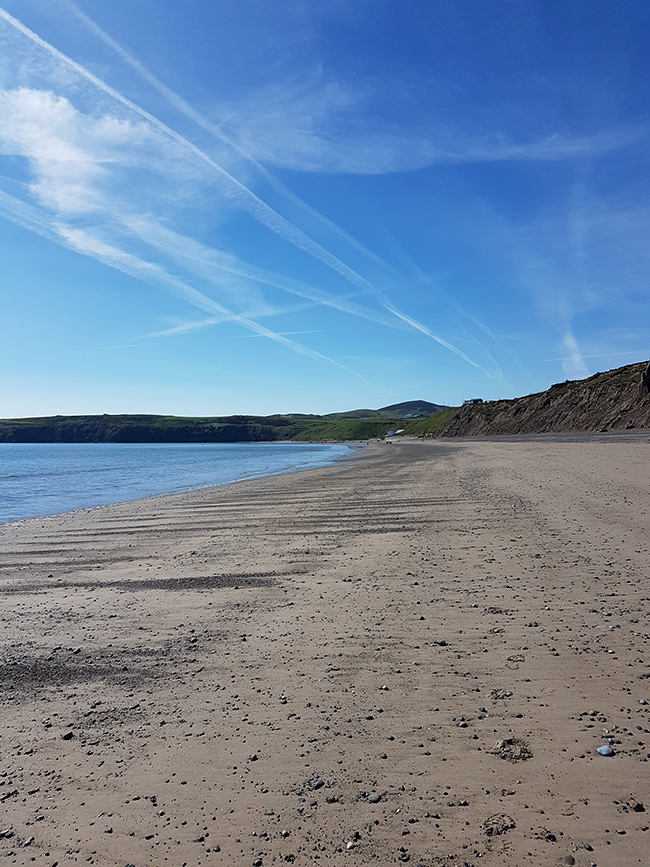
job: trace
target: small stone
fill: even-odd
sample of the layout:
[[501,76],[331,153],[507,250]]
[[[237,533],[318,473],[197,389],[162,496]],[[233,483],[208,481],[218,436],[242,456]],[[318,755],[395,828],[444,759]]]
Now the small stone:
[[563,859],[563,863],[569,865],[574,865],[575,863],[575,858],[571,855],[565,855]]
[[253,862],[253,867],[262,867],[263,863],[263,861],[260,857]]
[[74,736],[74,734],[71,730],[61,735],[62,739],[68,741],[66,740],[71,740]]
[[324,781],[321,779],[317,779],[313,784],[312,788],[315,790],[319,789],[325,785]]
[[290,834],[290,832],[286,829],[281,832],[281,836],[284,838],[288,837]]
[[593,847],[588,843],[585,843],[583,847],[586,851],[593,851]]
[[646,703],[648,702],[644,699],[640,699],[639,702],[639,704],[644,705],[648,704]]
[[259,760],[257,754],[252,754],[249,756],[249,760],[252,762]]
[[469,727],[468,726],[467,722],[463,721],[459,723],[458,722],[458,727],[463,728]]
[[30,836],[25,839],[22,845],[25,847],[30,846],[32,842],[36,839],[32,836]]
[[353,849],[355,844],[354,843],[353,841],[348,841],[348,843],[346,845],[346,849],[349,850]]
[[215,845],[212,849],[213,852],[220,852],[221,850],[219,845]]
[[386,759],[388,758],[387,754],[383,753],[379,755],[381,759]]
[[382,690],[388,691],[387,690],[390,688],[386,685],[383,685],[379,688]]
[[606,744],[601,746],[597,749],[597,753],[602,756],[609,757],[615,754],[609,744]]
[[371,803],[377,803],[381,801],[381,797],[380,794],[376,793],[372,793],[368,795],[368,801]]

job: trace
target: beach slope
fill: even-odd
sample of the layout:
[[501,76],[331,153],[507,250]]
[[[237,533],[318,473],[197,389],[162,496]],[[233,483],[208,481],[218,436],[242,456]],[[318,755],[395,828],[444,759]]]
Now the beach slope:
[[[0,796],[3,816],[0,850],[6,864],[185,865],[356,865],[402,863],[429,865],[630,865],[647,863],[649,839],[650,688],[648,558],[650,443],[642,437],[588,438],[406,442],[372,447],[365,459],[301,473],[0,526],[0,615],[3,630]],[[597,754],[607,744],[614,755]]]

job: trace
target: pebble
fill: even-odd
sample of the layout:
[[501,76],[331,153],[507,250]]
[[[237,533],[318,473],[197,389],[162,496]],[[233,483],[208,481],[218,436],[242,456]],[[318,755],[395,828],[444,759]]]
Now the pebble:
[[74,733],[71,731],[69,731],[61,735],[62,739],[65,740],[70,740],[74,737]]
[[601,746],[597,749],[597,753],[602,756],[609,757],[614,755],[614,752],[611,747],[607,744]]
[[257,754],[251,754],[249,758],[251,762],[259,760]]
[[348,842],[346,845],[346,849],[349,850],[353,849],[354,847],[354,842],[352,841],[348,841]]
[[377,793],[372,793],[368,795],[368,801],[371,803],[377,803],[381,801],[381,796]]
[[584,849],[587,851],[593,851],[593,848],[589,843],[585,843],[584,845]]
[[562,862],[568,865],[574,865],[575,863],[575,858],[571,855],[565,855]]
[[644,699],[640,699],[639,702],[639,704],[644,705],[648,704],[646,703],[648,702]]
[[288,837],[290,834],[290,832],[286,829],[281,832],[281,836],[284,838]]
[[325,784],[323,780],[321,779],[317,779],[313,784],[312,789],[316,790],[320,788]]

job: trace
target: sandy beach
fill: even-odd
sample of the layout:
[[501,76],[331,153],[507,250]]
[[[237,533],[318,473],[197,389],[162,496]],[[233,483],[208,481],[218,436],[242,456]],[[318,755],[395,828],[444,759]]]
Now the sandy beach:
[[[0,730],[0,853],[3,864],[71,865],[355,865],[402,863],[432,865],[571,865],[613,867],[647,864],[650,845],[650,564],[650,438],[583,436],[493,441],[461,440],[375,444],[360,459],[322,469],[0,526],[0,617],[2,621],[2,726]],[[609,744],[614,755],[601,757],[596,749]]]

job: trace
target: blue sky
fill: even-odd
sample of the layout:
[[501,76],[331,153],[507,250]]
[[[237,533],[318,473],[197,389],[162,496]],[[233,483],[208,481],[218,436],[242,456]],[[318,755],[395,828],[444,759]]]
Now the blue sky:
[[633,0],[407,0],[0,0],[0,417],[79,413],[148,412],[187,415],[335,411],[421,398],[452,405],[470,397],[512,397],[650,357],[650,4]]

